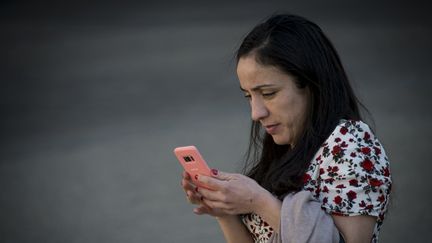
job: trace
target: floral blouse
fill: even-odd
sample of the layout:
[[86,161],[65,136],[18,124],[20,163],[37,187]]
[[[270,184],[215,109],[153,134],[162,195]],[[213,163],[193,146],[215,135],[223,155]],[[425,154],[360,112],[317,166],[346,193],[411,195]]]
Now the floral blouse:
[[[314,156],[304,176],[304,190],[310,191],[316,199],[322,202],[322,209],[330,214],[347,216],[366,215],[377,216],[377,222],[374,229],[372,243],[378,242],[378,236],[387,208],[391,187],[391,179],[388,159],[381,144],[371,131],[367,124],[361,121],[342,120]],[[273,229],[257,214],[247,214],[242,217],[243,222],[251,233],[256,243],[267,242],[273,233]]]

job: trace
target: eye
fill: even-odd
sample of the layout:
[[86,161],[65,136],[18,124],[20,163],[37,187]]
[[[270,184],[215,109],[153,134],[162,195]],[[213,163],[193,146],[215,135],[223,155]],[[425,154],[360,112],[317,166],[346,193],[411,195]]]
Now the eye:
[[276,93],[276,91],[272,92],[268,92],[262,93],[262,96],[265,97],[269,98],[275,95]]

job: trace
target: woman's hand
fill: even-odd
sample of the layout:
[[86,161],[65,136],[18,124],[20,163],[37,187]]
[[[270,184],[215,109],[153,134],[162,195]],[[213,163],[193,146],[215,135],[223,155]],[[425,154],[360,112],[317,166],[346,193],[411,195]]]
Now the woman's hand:
[[202,175],[198,176],[198,180],[205,185],[208,189],[201,187],[197,187],[193,184],[189,175],[185,171],[183,175],[182,185],[190,202],[200,206],[194,209],[195,214],[206,214],[217,217],[219,219],[229,219],[240,214],[255,213],[259,215],[276,230],[279,230],[280,216],[280,211],[282,202],[262,187],[252,179],[246,176],[239,174],[235,174],[222,172],[212,169],[212,177]]
[[200,187],[195,192],[202,196],[201,200],[203,204],[210,209],[218,211],[228,215],[234,215],[254,212],[256,213],[261,204],[263,197],[269,194],[268,192],[252,179],[244,175],[221,172],[214,169],[212,171],[212,177],[201,175],[197,178],[201,183],[205,184],[208,189]]
[[202,195],[198,193],[197,192],[197,187],[194,185],[190,176],[186,171],[183,171],[181,185],[186,194],[186,196],[189,202],[193,204],[200,204]]
[[198,207],[194,209],[194,213],[199,214],[197,215],[207,214],[216,217],[223,217],[227,215],[221,211],[217,209],[213,209],[206,205],[203,201],[203,196],[198,191],[198,186],[194,185],[190,176],[187,172],[184,171],[182,175],[182,181],[181,183],[182,187],[186,194],[187,200],[192,204],[200,205]]

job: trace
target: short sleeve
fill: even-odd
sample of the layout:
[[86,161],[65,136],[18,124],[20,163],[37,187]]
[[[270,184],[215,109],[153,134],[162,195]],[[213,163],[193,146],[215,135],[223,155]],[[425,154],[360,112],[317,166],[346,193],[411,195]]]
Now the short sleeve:
[[318,153],[319,164],[319,196],[322,203],[322,207],[327,213],[351,216],[360,215],[369,215],[378,217],[377,221],[382,221],[387,208],[391,187],[391,179],[388,159],[381,144],[366,124],[360,121],[345,121],[339,124],[323,145]]

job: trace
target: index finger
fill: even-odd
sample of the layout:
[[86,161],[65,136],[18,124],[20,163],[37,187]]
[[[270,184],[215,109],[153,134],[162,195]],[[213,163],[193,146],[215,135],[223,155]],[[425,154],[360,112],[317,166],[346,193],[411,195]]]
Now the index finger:
[[212,190],[220,190],[224,188],[226,183],[226,181],[224,181],[217,179],[216,178],[203,175],[199,175],[198,177],[198,181],[203,184],[207,187]]
[[183,170],[182,176],[186,179],[190,179],[190,174],[188,172],[184,171]]

